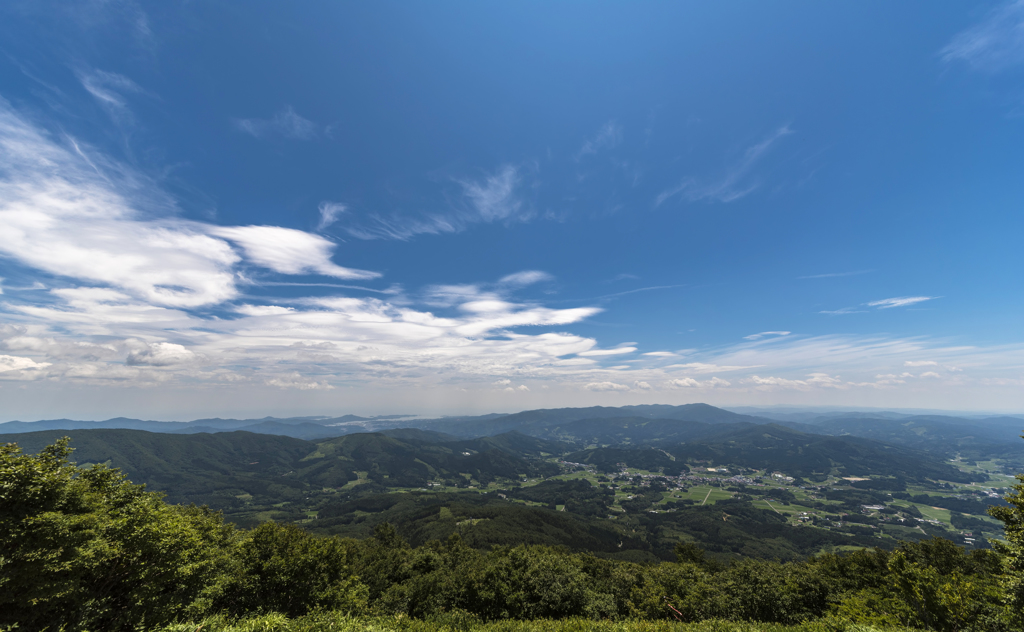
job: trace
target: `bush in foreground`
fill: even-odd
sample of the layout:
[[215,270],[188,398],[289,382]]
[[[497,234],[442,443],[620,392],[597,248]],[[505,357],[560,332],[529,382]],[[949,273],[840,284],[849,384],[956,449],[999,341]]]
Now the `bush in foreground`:
[[325,612],[292,619],[276,613],[253,618],[233,620],[222,617],[214,617],[195,622],[172,624],[156,632],[436,632],[910,632],[912,628],[898,627],[875,627],[833,619],[792,626],[779,624],[753,623],[740,623],[722,620],[709,620],[693,623],[682,623],[671,621],[596,621],[582,618],[527,620],[506,620],[484,623],[472,616],[462,612],[421,620],[404,617],[356,618],[336,613]]

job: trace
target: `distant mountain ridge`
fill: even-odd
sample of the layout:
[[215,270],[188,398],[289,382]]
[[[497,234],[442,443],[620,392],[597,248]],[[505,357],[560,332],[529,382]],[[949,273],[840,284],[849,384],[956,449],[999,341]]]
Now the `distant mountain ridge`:
[[913,415],[885,412],[770,413],[760,416],[738,413],[700,403],[676,406],[664,405],[538,409],[508,414],[494,414],[426,419],[392,415],[369,417],[354,415],[248,419],[207,418],[190,421],[149,421],[122,417],[101,421],[82,421],[63,419],[29,422],[15,421],[0,424],[0,435],[53,430],[126,429],[172,434],[217,433],[241,431],[316,441],[358,433],[375,432],[429,433],[415,437],[419,441],[447,437],[453,440],[489,437],[511,432],[580,447],[645,445],[668,442],[712,441],[716,435],[732,433],[745,428],[775,424],[800,432],[837,437],[848,436],[881,441],[895,446],[972,460],[985,460],[987,454],[1024,465],[1024,445],[1017,440],[1024,430],[1024,419],[1009,415],[977,419],[938,415]]
[[407,416],[393,415],[366,417],[349,414],[337,417],[306,416],[285,418],[235,419],[207,418],[188,421],[154,421],[121,417],[100,421],[83,421],[67,419],[44,420],[31,422],[15,421],[0,423],[0,435],[47,430],[130,429],[164,433],[181,433],[242,431],[289,436],[305,439],[319,439],[361,432],[371,432],[404,427],[419,428],[464,437],[490,436],[513,430],[521,432],[528,428],[589,419],[624,417],[639,417],[684,420],[706,423],[735,423],[741,421],[756,423],[770,423],[768,419],[737,414],[705,404],[690,404],[681,406],[653,405],[550,409],[539,409],[510,414],[494,414],[426,419],[411,419]]
[[54,430],[119,429],[144,430],[151,432],[176,434],[185,433],[246,431],[258,433],[289,436],[306,439],[323,438],[367,430],[376,425],[393,425],[394,421],[405,417],[392,415],[372,418],[353,415],[345,415],[338,417],[321,417],[317,416],[284,418],[266,417],[259,419],[235,419],[207,418],[184,422],[143,420],[121,417],[98,421],[83,421],[66,419],[44,420],[32,422],[15,421],[0,423],[0,434],[10,434]]

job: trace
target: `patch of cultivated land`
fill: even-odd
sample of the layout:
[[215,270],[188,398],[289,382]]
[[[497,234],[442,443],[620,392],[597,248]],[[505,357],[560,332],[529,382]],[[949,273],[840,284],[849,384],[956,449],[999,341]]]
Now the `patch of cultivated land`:
[[[587,481],[595,487],[612,489],[614,493],[606,515],[634,521],[621,504],[658,489],[662,493],[645,512],[685,511],[687,506],[712,506],[719,502],[736,498],[747,499],[753,507],[782,515],[793,527],[823,529],[884,540],[917,539],[940,534],[964,545],[964,532],[976,541],[1002,537],[1002,524],[981,513],[967,514],[973,520],[968,528],[953,526],[954,511],[933,505],[894,498],[892,492],[853,487],[855,481],[842,478],[835,472],[822,481],[795,480],[786,473],[728,466],[728,472],[715,472],[691,465],[694,470],[679,477],[666,477],[656,471],[627,468],[616,473],[601,473],[590,467],[583,468],[561,465],[562,473],[551,477],[524,478],[517,482],[520,489],[527,489],[548,481]],[[954,459],[949,463],[965,471],[986,473],[990,480],[971,484],[939,482],[939,486],[908,485],[905,494],[964,500],[985,500],[988,494],[1001,491],[1014,483],[1014,477],[1003,472],[996,462],[967,463]],[[326,487],[322,492],[311,493],[305,502],[276,503],[272,506],[250,506],[251,498],[241,494],[238,499],[242,506],[227,511],[228,515],[258,520],[282,519],[282,512],[289,512],[295,521],[315,522],[317,508],[338,492]],[[389,487],[387,491],[396,493],[432,491],[493,494],[516,487],[514,482],[466,480],[469,486],[451,487],[438,480],[428,488]],[[862,493],[876,509],[864,508],[864,504],[830,500],[826,496],[837,492]],[[343,491],[355,491],[367,481],[367,472],[361,472],[343,487]],[[509,497],[507,501],[534,507],[549,506],[545,503]],[[547,462],[559,465],[560,457],[548,457]],[[555,507],[561,512],[566,509],[560,501]],[[854,477],[866,482],[871,477]]]

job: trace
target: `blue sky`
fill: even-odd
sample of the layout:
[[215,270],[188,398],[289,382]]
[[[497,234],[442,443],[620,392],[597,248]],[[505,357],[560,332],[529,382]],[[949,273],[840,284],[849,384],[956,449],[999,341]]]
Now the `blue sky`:
[[163,419],[213,415],[469,412],[594,404],[671,403],[835,405],[1024,410],[1024,247],[1024,2],[1019,2],[434,3],[5,3],[0,20],[0,387],[5,418],[138,416]]

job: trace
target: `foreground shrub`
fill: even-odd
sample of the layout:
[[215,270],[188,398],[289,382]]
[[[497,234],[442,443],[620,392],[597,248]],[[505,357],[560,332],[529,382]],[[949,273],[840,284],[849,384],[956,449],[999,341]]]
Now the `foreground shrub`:
[[339,539],[314,536],[295,526],[284,526],[273,523],[265,523],[251,531],[237,549],[237,564],[231,577],[224,582],[220,595],[211,603],[214,610],[237,614],[260,612],[275,612],[297,617],[314,610],[335,610],[347,612],[361,612],[366,608],[367,590],[350,572],[348,550]]
[[876,627],[851,623],[843,620],[833,619],[793,626],[778,624],[744,623],[722,620],[708,620],[696,623],[682,623],[666,621],[596,621],[582,618],[527,620],[506,620],[484,623],[458,615],[447,618],[420,620],[404,617],[370,618],[352,618],[342,614],[326,612],[293,619],[274,614],[239,620],[216,617],[195,622],[175,624],[163,628],[157,632],[284,632],[911,632],[911,628],[895,627]]
[[67,439],[63,439],[34,456],[23,455],[16,445],[0,446],[0,628],[17,624],[17,631],[45,630],[134,630],[141,624],[155,626],[202,609],[203,597],[232,563],[231,554],[236,536],[234,529],[224,525],[220,515],[203,508],[167,505],[159,494],[146,492],[143,486],[130,484],[119,471],[103,467],[79,468],[68,462]]

